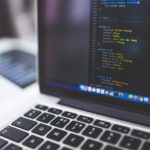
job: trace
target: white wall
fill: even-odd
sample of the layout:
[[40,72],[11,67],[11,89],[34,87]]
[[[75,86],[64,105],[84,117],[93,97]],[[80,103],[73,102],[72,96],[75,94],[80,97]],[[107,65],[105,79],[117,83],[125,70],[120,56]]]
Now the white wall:
[[30,0],[31,2],[31,10],[27,11],[24,10],[24,1],[27,1],[25,0],[8,0],[9,5],[11,12],[11,13],[13,20],[14,23],[16,28],[16,31],[19,37],[24,38],[30,39],[35,38],[35,0]]

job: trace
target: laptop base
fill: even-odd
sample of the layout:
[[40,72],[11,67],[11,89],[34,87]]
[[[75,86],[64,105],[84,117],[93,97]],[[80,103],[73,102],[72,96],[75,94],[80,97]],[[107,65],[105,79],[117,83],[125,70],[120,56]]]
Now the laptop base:
[[132,112],[128,110],[123,110],[115,108],[110,107],[108,106],[92,104],[84,101],[84,102],[77,100],[66,98],[61,98],[61,100],[57,103],[65,106],[68,106],[79,109],[90,112],[106,116],[111,117],[122,120],[138,124],[146,126],[148,126],[149,128],[150,124],[150,116],[146,116],[146,115],[139,114],[136,112]]

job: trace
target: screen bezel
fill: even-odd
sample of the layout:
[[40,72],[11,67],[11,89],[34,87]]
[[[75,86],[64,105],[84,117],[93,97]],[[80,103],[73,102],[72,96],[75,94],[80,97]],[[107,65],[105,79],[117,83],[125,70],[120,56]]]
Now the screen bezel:
[[149,105],[138,103],[127,101],[122,100],[114,98],[98,95],[93,95],[93,94],[76,91],[69,90],[56,87],[49,86],[44,82],[48,79],[44,78],[47,76],[44,73],[46,68],[44,67],[46,62],[44,60],[46,53],[46,39],[44,38],[46,34],[46,32],[44,26],[44,17],[45,13],[44,8],[45,0],[38,0],[38,44],[39,48],[38,52],[39,60],[39,78],[40,92],[44,94],[52,95],[58,97],[64,97],[71,98],[90,103],[100,105],[104,105],[115,108],[126,110],[133,112],[135,112],[146,115],[150,115],[150,105]]

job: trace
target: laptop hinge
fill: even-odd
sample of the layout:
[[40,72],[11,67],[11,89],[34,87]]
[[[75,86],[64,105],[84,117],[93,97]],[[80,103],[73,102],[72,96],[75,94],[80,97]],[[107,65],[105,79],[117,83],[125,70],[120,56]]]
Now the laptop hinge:
[[126,121],[142,125],[147,126],[149,127],[150,125],[150,116],[145,115],[134,112],[129,111],[125,110],[123,110],[115,108],[102,105],[98,105],[89,103],[84,101],[85,102],[77,100],[68,98],[61,98],[61,100],[57,103],[59,104],[72,107],[75,108],[76,108],[90,112],[106,116],[115,118],[117,119]]

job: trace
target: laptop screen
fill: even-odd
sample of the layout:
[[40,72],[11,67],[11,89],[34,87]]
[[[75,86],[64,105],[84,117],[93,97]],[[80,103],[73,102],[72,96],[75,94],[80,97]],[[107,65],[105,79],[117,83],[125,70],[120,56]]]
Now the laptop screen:
[[57,95],[69,95],[83,97],[88,99],[88,101],[100,103],[101,102],[125,106],[137,109],[142,108],[146,110],[150,105],[150,93],[149,95],[150,75],[149,67],[150,61],[150,29],[149,31],[150,23],[150,17],[149,12],[150,6],[148,1],[134,0],[54,0],[43,0],[39,5],[39,27],[40,71],[40,82],[42,90],[45,86],[46,93],[53,93]]

